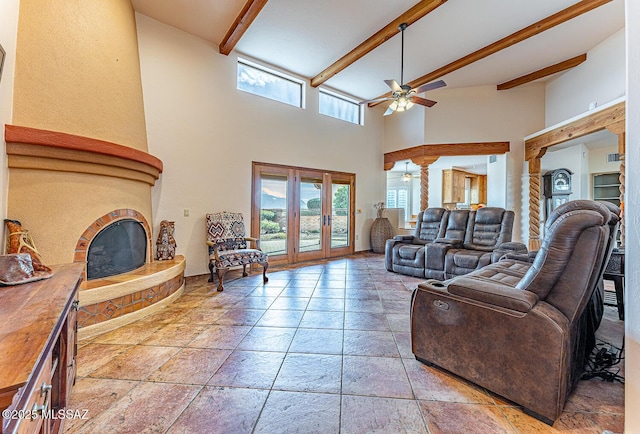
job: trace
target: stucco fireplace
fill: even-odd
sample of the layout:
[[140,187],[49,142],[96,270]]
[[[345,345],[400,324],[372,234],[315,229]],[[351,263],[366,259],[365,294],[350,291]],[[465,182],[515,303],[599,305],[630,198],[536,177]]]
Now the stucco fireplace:
[[20,220],[34,238],[45,264],[72,262],[82,262],[86,264],[84,279],[79,295],[79,310],[78,315],[79,337],[88,337],[113,329],[147,315],[176,299],[184,289],[185,257],[177,256],[174,261],[153,262],[151,216],[151,189],[162,170],[162,162],[148,153],[118,144],[70,134],[11,125],[5,125],[5,131],[10,179],[8,206],[10,218]]

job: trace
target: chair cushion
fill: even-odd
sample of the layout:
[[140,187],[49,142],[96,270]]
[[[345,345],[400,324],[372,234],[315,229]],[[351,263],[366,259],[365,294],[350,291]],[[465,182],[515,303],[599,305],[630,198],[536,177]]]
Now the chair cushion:
[[214,267],[219,268],[227,268],[242,265],[246,265],[254,263],[262,263],[267,262],[268,255],[260,250],[254,249],[239,249],[235,250],[227,250],[218,253],[219,260],[216,260],[215,255],[211,254],[210,259],[213,263]]

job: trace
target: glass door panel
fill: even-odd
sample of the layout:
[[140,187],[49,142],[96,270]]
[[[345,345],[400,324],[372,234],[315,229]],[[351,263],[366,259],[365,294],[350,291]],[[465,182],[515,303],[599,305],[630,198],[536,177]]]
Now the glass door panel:
[[263,251],[269,255],[286,255],[288,251],[287,233],[289,212],[288,205],[288,176],[267,175],[262,174],[260,181],[260,246]]
[[322,242],[323,219],[324,217],[322,212],[323,206],[323,192],[322,179],[306,178],[301,177],[299,187],[300,222],[299,227],[298,242],[299,240],[298,249],[299,253],[306,252],[310,252],[321,251],[323,247]]
[[274,265],[319,259],[350,254],[354,252],[355,202],[355,175],[341,172],[334,172],[253,162],[252,193],[251,234],[259,235],[261,249],[269,255],[269,262]]
[[350,226],[349,222],[350,210],[350,185],[348,184],[332,181],[332,188],[331,227],[331,248],[337,248],[348,247],[350,243]]

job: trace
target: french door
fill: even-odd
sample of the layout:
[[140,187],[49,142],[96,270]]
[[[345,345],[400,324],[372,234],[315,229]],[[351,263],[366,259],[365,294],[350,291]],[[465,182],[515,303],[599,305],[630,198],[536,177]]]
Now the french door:
[[253,162],[252,202],[252,217],[251,222],[252,234],[259,234],[261,248],[268,254],[271,263],[290,263],[346,255],[354,252],[355,196],[355,174],[261,163]]

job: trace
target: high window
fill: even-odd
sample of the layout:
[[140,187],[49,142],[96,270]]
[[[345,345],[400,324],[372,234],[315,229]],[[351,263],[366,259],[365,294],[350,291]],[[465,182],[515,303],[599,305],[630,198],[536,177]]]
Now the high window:
[[304,82],[295,78],[243,59],[238,59],[237,78],[237,89],[251,93],[301,108],[304,106]]
[[351,99],[323,89],[319,89],[319,113],[359,125],[363,125],[363,107],[355,101]]

